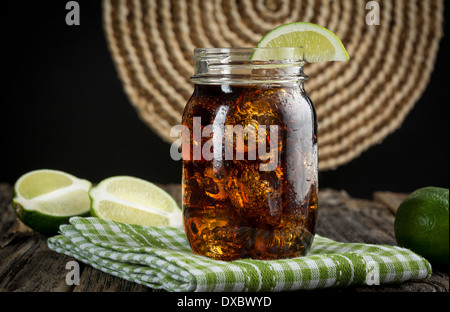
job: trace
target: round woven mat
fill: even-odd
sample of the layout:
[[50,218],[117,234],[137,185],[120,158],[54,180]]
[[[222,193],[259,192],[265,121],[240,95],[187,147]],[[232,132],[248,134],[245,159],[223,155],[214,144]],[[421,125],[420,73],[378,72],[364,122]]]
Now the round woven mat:
[[172,125],[180,124],[183,109],[193,90],[193,85],[189,79],[193,72],[192,54],[195,47],[254,47],[263,35],[278,25],[295,21],[312,22],[328,28],[338,35],[346,47],[350,56],[350,62],[331,62],[305,65],[305,72],[310,77],[305,87],[316,108],[319,122],[319,169],[325,170],[337,167],[348,162],[373,145],[379,143],[390,133],[398,128],[426,87],[433,68],[442,32],[443,0],[379,0],[380,25],[366,25],[366,16],[371,10],[366,8],[366,0],[333,1],[329,0],[239,0],[103,0],[104,27],[108,44],[125,91],[144,122],[165,141],[170,142],[176,139],[169,136]]

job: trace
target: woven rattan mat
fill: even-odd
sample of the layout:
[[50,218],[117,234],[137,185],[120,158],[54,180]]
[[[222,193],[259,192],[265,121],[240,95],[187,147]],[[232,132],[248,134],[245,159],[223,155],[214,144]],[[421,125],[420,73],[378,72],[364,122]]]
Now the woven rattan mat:
[[139,0],[103,0],[103,16],[106,38],[120,78],[127,94],[142,120],[165,141],[170,142],[176,139],[170,137],[170,130],[173,125],[181,123],[182,111],[193,90],[193,86],[189,79],[193,72],[192,54],[195,47],[254,47],[265,33],[281,24],[296,21],[312,22],[328,28],[339,36],[349,52],[350,62],[331,62],[305,65],[305,72],[310,78],[306,84],[306,89],[316,108],[319,122],[319,170],[335,168],[350,161],[374,144],[380,143],[385,137],[399,127],[426,87],[433,68],[442,32],[443,0],[387,0],[371,1],[379,4],[379,25],[368,25],[365,18],[369,12],[376,13],[373,6],[366,8],[367,0],[297,0]]

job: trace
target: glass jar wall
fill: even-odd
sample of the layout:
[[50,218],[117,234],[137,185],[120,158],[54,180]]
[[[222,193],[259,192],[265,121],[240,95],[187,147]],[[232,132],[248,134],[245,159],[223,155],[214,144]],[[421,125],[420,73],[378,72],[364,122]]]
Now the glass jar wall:
[[[246,48],[242,49],[195,49],[195,75],[191,78],[195,85],[194,93],[185,108],[182,121],[183,127],[183,143],[182,147],[183,169],[182,175],[184,227],[194,253],[222,260],[233,260],[242,258],[273,259],[296,257],[306,254],[312,242],[317,218],[318,189],[317,120],[314,108],[304,89],[303,62],[297,58],[302,52],[292,48],[260,49]],[[281,56],[279,60],[259,61],[257,55],[267,58],[270,54]]]

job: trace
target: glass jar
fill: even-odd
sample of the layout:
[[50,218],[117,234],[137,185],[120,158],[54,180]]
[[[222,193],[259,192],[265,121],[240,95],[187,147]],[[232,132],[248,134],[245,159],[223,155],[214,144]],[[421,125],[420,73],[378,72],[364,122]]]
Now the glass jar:
[[[182,180],[184,225],[187,237],[194,253],[222,260],[233,260],[242,258],[271,259],[289,258],[305,255],[312,243],[317,215],[318,191],[318,153],[316,112],[304,89],[303,61],[298,59],[302,52],[295,48],[216,48],[212,49],[194,49],[195,74],[191,79],[195,84],[195,89],[184,110],[182,121],[182,141],[183,175]],[[268,55],[277,55],[278,60],[258,61]]]

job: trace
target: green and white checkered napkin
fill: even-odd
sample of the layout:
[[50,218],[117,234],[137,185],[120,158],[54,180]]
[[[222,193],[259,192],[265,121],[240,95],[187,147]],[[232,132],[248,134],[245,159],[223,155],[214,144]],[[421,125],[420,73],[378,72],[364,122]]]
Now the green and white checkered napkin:
[[394,246],[353,243],[341,243],[316,235],[312,246],[307,256],[289,259],[267,261],[248,259],[228,262],[214,260],[193,254],[187,241],[183,228],[162,228],[137,226],[94,218],[72,217],[69,225],[60,226],[61,234],[48,239],[49,249],[71,256],[104,272],[157,289],[164,289],[168,291],[283,291],[303,289],[311,289],[362,284],[393,283],[427,278],[431,273],[431,266],[425,259],[406,249]]

